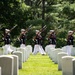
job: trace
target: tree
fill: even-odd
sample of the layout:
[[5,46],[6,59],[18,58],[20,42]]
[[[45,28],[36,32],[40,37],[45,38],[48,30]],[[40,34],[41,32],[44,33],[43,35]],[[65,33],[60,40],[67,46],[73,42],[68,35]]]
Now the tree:
[[[41,34],[45,37],[44,38],[48,37],[45,35],[50,31],[48,30],[52,29],[56,30],[57,28],[57,47],[60,47],[60,42],[62,47],[63,46],[67,44],[66,43],[64,39],[66,38],[68,30],[75,30],[75,26],[74,28],[75,22],[75,1],[73,0],[0,0],[0,6],[1,4],[0,11],[1,11],[0,14],[0,23],[2,26],[3,30],[6,28],[11,28],[16,24],[19,26],[13,30],[11,34],[12,34],[12,38],[14,34],[15,36],[13,37],[17,37],[19,35],[21,27],[22,28],[27,28],[30,24],[34,25],[32,27],[31,33],[28,34],[29,37],[27,38],[31,39],[26,41],[28,42],[26,43],[31,44],[32,41],[31,40],[35,34],[34,34],[36,29],[40,29],[43,25],[46,25],[47,26],[47,30],[43,33],[45,34]],[[46,45],[47,41],[48,40],[43,39],[45,40],[44,44],[45,42],[44,46]],[[59,30],[58,27],[61,26],[61,27]],[[3,32],[1,31],[0,31],[1,34]]]

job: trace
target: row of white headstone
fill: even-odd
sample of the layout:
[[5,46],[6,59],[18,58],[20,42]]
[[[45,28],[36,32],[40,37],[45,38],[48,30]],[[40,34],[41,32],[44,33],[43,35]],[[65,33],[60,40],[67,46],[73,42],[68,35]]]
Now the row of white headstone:
[[[11,46],[12,50],[14,50],[13,54],[11,55],[6,54],[8,55],[6,55],[4,48],[1,47],[0,50],[0,75],[18,75],[18,70],[21,69],[22,69],[22,63],[26,62],[27,61],[29,57],[32,52],[32,47],[33,46],[29,45],[24,48],[18,48]],[[5,53],[5,54],[4,55],[4,53]]]
[[71,49],[73,50],[71,51],[73,56],[69,56],[66,51],[65,47],[61,48],[55,48],[57,49],[53,48],[50,48],[50,46],[46,46],[45,49],[46,53],[48,54],[50,59],[56,64],[58,64],[58,71],[61,70],[62,71],[62,75],[75,75],[75,57],[74,59],[75,52],[75,48]]

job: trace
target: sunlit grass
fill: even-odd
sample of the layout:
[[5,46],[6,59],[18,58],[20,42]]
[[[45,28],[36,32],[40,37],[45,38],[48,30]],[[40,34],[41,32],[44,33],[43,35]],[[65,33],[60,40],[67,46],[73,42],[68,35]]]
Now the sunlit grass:
[[39,54],[35,55],[30,55],[30,57],[27,62],[23,63],[23,67],[20,71],[19,69],[19,75],[62,75],[61,71],[58,71],[58,65],[53,63],[49,58],[47,55],[43,56]]

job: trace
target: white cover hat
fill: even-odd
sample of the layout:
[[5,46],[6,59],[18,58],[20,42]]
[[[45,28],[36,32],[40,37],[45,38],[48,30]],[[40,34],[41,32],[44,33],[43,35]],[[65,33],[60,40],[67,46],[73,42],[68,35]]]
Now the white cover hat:
[[39,30],[36,30],[36,32],[39,32]]
[[73,33],[73,31],[71,30],[69,31],[67,32],[69,33]]
[[21,32],[25,31],[25,29],[21,29]]
[[10,30],[9,29],[5,29],[5,32],[9,32]]
[[54,32],[54,30],[50,30],[50,32]]

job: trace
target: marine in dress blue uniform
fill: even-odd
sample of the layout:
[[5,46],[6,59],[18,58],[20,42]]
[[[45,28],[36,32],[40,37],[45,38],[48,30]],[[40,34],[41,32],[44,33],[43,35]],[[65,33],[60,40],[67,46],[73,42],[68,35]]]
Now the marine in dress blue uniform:
[[3,39],[6,46],[6,44],[11,44],[10,34],[10,30],[9,29],[5,29],[5,34]]
[[56,36],[54,30],[50,30],[50,33],[48,38],[49,44],[52,48],[55,48],[56,44]]
[[20,43],[20,47],[25,47],[26,43],[26,36],[25,29],[21,29],[21,33],[19,39]]
[[36,30],[36,35],[34,39],[33,39],[35,43],[34,48],[33,54],[37,54],[38,52],[42,54],[42,55],[46,54],[43,48],[42,47],[42,39],[41,32],[38,30]]
[[3,40],[5,44],[4,48],[5,46],[5,54],[12,53],[13,53],[13,51],[10,46],[11,46],[11,42],[10,35],[10,30],[9,29],[5,29],[5,32]]
[[71,55],[71,51],[73,47],[74,41],[74,40],[73,34],[74,32],[70,30],[71,31],[68,31],[67,44],[66,50],[67,50],[68,55]]

